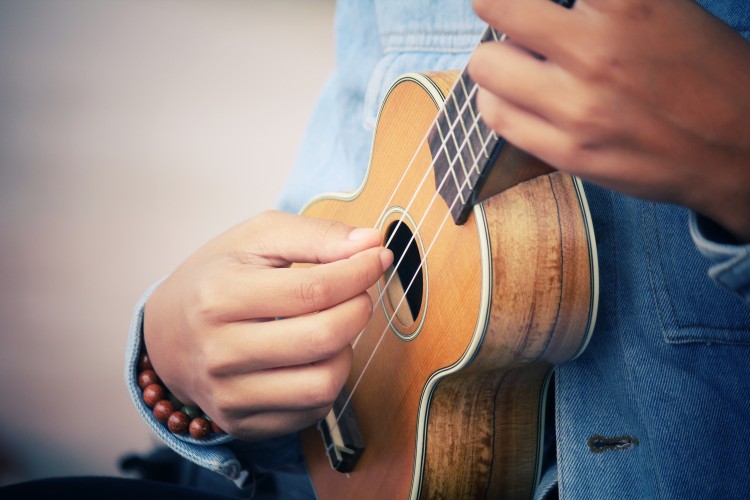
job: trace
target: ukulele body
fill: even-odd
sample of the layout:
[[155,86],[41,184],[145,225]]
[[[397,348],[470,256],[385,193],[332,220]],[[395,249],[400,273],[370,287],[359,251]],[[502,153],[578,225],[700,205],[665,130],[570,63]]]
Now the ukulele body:
[[[476,204],[466,224],[455,225],[442,198],[436,194],[436,182],[431,167],[432,157],[425,136],[457,73],[444,73],[405,76],[393,85],[381,109],[367,178],[356,193],[319,196],[305,207],[303,215],[342,221],[354,226],[380,227],[386,241],[392,231],[403,244],[413,236],[418,250],[416,265],[413,251],[394,250],[396,262],[404,254],[405,277],[392,280],[385,291],[386,277],[369,291],[374,302],[374,316],[356,344],[348,388],[354,391],[350,402],[364,441],[364,450],[353,470],[347,474],[332,470],[319,431],[313,427],[302,432],[303,448],[316,493],[320,499],[479,498],[529,498],[539,477],[546,386],[554,366],[578,355],[586,345],[595,320],[598,285],[594,237],[580,180],[560,173],[538,176]],[[399,301],[407,289],[408,301]]]

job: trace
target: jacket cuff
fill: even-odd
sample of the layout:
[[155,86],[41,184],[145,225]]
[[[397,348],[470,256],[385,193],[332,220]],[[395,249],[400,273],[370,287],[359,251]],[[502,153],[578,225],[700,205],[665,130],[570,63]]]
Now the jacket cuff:
[[151,410],[142,399],[142,394],[137,382],[138,361],[143,338],[143,324],[145,305],[148,298],[161,281],[150,287],[137,303],[131,322],[127,342],[125,361],[125,381],[131,399],[141,417],[155,434],[168,446],[182,457],[200,466],[220,474],[236,483],[238,487],[243,488],[246,482],[252,475],[244,469],[234,453],[225,445],[235,439],[228,435],[218,435],[205,440],[198,440],[188,435],[184,436],[174,434],[155,418]]
[[726,287],[742,297],[745,302],[750,306],[750,244],[740,244],[735,240],[724,230],[712,221],[691,211],[689,222],[690,234],[696,246],[700,252],[714,263],[708,270],[708,275],[718,283]]

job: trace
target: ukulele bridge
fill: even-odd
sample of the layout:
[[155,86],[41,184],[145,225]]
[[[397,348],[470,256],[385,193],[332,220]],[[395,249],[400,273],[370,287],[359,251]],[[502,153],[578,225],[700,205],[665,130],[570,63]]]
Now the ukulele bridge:
[[353,470],[364,449],[364,444],[351,403],[346,405],[349,398],[349,392],[345,387],[338,396],[327,416],[317,425],[323,439],[325,450],[332,468],[340,473],[348,473]]

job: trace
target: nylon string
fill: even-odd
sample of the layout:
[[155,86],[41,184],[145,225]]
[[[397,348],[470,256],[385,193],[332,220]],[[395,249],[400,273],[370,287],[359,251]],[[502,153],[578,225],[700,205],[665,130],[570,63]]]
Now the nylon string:
[[[392,326],[396,313],[403,303],[419,272],[442,231],[455,204],[461,197],[461,191],[470,182],[467,174],[464,180],[441,222],[432,241],[422,257],[399,302],[394,308],[394,312],[388,319],[386,326],[380,335],[376,344],[361,371],[345,402],[336,418],[333,428],[336,428],[341,417],[351,402],[351,400],[387,333]],[[469,134],[478,126],[481,114],[472,112],[473,120],[453,160],[448,162],[449,168],[437,188],[405,248],[409,248],[439,195],[440,190],[450,175],[454,174],[454,167],[459,157],[458,155],[468,143]],[[399,219],[391,235],[385,245],[386,247],[390,244],[410,207],[416,199],[424,183],[435,166],[435,160],[433,159]],[[419,151],[425,146],[431,127],[430,127],[415,152],[377,220],[381,219],[389,208],[398,188],[404,180],[406,174],[414,162]],[[465,102],[460,108],[456,119],[452,122],[446,135],[450,136],[457,124],[461,119],[461,115],[478,88],[474,82]],[[381,302],[392,279],[397,275],[397,271],[405,256],[405,252],[393,267],[394,271],[383,287],[375,303]],[[483,140],[481,152],[486,152],[487,144],[492,140],[497,139],[497,135],[491,131],[487,138]],[[445,146],[446,140],[442,139],[441,146],[434,155],[436,158]],[[355,348],[365,330],[362,330],[351,346]],[[464,84],[460,77],[455,84],[449,98],[459,83]],[[468,147],[474,157],[471,146]]]
[[[449,159],[449,168],[437,188],[422,218],[417,225],[410,239],[404,248],[408,248],[414,240],[414,239],[434,202],[435,202],[444,183],[454,171],[454,166],[456,159],[461,157],[458,154],[468,142],[469,135],[477,126],[481,115],[472,113],[473,121],[460,146],[457,147],[457,154],[452,163]],[[389,238],[386,242],[384,246],[388,246],[392,241],[406,214],[417,197],[422,188],[424,183],[430,176],[431,172],[434,169],[435,163],[434,157],[432,161],[428,166],[421,180],[399,219]],[[430,127],[420,143],[392,194],[376,220],[381,220],[389,208],[398,188],[413,164],[419,151],[424,147],[429,135]],[[477,89],[476,83],[467,95],[463,81],[459,79],[467,97],[465,102],[458,111],[458,117],[450,126],[447,133],[450,137],[457,123],[461,120],[460,116],[470,101]],[[395,275],[393,273],[386,283],[381,292],[375,301],[376,304],[381,301],[389,284]],[[394,271],[397,271],[405,256],[405,252],[394,265]],[[440,147],[434,155],[436,158],[444,148],[447,141],[443,139]],[[353,349],[357,344],[365,330],[363,330],[355,339],[352,345]],[[468,180],[468,175],[466,175],[464,183],[459,187],[457,197],[460,197],[461,191]],[[482,150],[486,151],[487,140],[482,145]],[[474,158],[473,150],[469,144],[469,150]],[[489,138],[496,138],[496,135],[492,132]],[[453,203],[449,209],[450,210],[455,203],[455,198]],[[454,90],[458,83],[454,84]],[[462,122],[462,128],[465,128]]]

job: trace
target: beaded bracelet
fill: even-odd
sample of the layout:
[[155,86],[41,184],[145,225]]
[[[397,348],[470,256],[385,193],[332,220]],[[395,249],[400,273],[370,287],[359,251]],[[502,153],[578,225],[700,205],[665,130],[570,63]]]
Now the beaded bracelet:
[[168,390],[161,382],[153,368],[148,354],[142,344],[138,366],[139,370],[137,382],[142,391],[142,396],[146,405],[151,408],[156,419],[167,427],[173,434],[182,434],[189,433],[194,438],[202,440],[208,438],[212,432],[218,434],[224,434],[223,430],[210,419],[200,408],[184,405],[172,394]]

